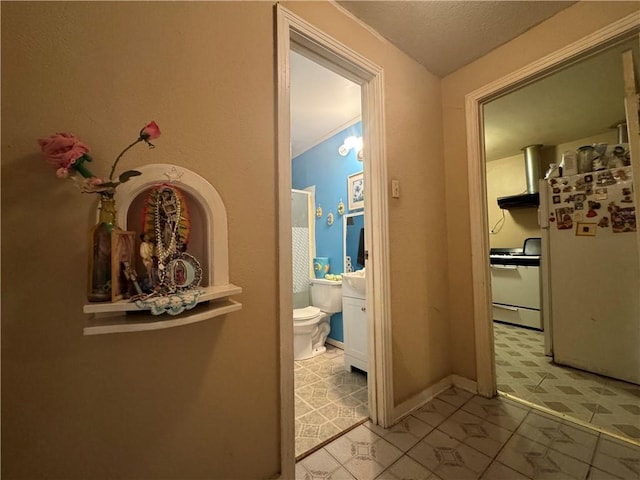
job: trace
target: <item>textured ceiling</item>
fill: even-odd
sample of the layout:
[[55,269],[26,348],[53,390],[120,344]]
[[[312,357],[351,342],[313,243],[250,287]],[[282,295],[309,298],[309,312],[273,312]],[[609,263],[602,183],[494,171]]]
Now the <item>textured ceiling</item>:
[[[485,106],[485,140],[487,161],[519,154],[521,147],[531,144],[555,145],[601,133],[624,118],[622,75],[620,52],[628,47],[635,50],[636,65],[640,65],[637,36],[622,46],[618,46],[601,55],[596,55],[493,101]],[[417,2],[395,1],[338,1],[343,6],[435,74],[444,75],[465,65],[575,2],[517,1],[429,1]],[[291,60],[292,102],[292,155],[296,156],[322,141],[359,118],[360,90],[358,86],[303,57],[292,52]]]
[[338,0],[338,4],[367,24],[433,73],[442,77],[460,68],[521,34],[532,27],[575,3],[571,1],[344,1]]

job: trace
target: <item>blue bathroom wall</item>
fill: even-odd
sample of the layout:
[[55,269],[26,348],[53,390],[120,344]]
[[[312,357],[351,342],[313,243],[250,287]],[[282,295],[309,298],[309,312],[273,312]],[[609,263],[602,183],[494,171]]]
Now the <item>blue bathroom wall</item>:
[[[347,176],[363,171],[363,163],[357,159],[357,153],[353,149],[344,157],[339,154],[338,150],[348,136],[362,136],[362,129],[361,122],[357,122],[302,154],[292,159],[292,187],[299,190],[315,185],[315,196],[316,206],[322,206],[322,218],[315,218],[316,256],[329,257],[330,265],[330,273],[341,274],[344,270],[343,247],[343,218],[338,212],[338,203],[342,200],[345,206],[345,214],[363,209],[348,211]],[[331,316],[331,331],[329,337],[342,342],[343,338],[343,331],[342,312]],[[327,223],[327,216],[331,211],[334,216],[334,223],[330,227]]]

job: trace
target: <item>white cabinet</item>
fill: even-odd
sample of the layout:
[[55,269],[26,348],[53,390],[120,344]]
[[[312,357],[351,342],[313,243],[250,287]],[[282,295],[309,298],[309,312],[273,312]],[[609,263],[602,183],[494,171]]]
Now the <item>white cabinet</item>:
[[343,317],[344,339],[344,361],[345,369],[350,371],[355,367],[365,372],[367,371],[368,355],[368,323],[365,299],[343,296]]

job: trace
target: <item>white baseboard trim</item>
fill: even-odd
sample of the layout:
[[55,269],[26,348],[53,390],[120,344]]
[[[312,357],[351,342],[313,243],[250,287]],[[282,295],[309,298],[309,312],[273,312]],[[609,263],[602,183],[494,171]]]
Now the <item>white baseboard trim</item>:
[[449,388],[453,385],[453,376],[449,375],[431,386],[398,405],[394,407],[393,416],[394,420],[393,425],[431,400],[435,397]]
[[454,386],[461,389],[474,394],[478,394],[477,386],[477,382],[464,377],[459,376],[454,374],[452,377],[452,382]]
[[344,350],[344,343],[336,340],[335,339],[327,338],[325,342],[326,343],[330,345],[334,346],[340,349]]

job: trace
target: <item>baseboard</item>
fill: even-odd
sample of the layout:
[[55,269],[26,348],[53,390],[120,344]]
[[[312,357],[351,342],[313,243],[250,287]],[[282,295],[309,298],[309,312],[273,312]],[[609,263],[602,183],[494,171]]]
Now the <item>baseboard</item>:
[[394,407],[393,416],[394,420],[393,425],[434,398],[449,388],[453,385],[453,376],[449,375],[431,386],[398,405]]
[[336,340],[335,339],[327,338],[325,342],[326,343],[330,345],[334,346],[340,349],[344,350],[344,343]]
[[477,386],[477,382],[464,377],[459,376],[454,374],[452,377],[452,381],[454,386],[461,389],[474,394],[478,394]]

